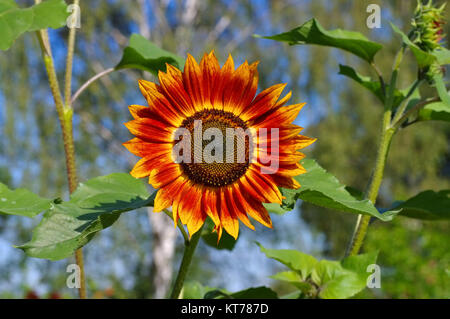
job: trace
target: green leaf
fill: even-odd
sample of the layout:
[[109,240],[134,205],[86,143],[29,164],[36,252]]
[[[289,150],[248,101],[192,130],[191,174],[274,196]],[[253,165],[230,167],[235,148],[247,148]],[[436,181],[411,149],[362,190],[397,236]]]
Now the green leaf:
[[70,256],[77,249],[85,245],[100,231],[112,225],[119,217],[121,213],[142,207],[153,205],[154,196],[149,196],[146,187],[141,180],[135,179],[131,175],[122,173],[116,173],[96,178],[80,184],[69,201],[54,205],[47,211],[38,226],[34,229],[31,241],[20,247],[28,256],[53,260],[59,260]]
[[339,74],[346,76],[352,79],[373,93],[380,101],[384,102],[384,99],[379,81],[373,81],[370,77],[361,75],[355,71],[352,67],[340,64],[339,65]]
[[[380,82],[372,80],[370,77],[361,75],[355,71],[352,67],[339,64],[339,74],[346,76],[352,79],[370,91],[383,103],[386,102],[382,91]],[[395,89],[394,93],[394,97],[393,106],[394,107],[398,106],[404,98],[406,96],[399,90]],[[389,85],[386,85],[386,91],[390,90],[389,89]]]
[[235,299],[278,299],[278,297],[276,293],[271,289],[267,287],[261,286],[260,287],[250,288],[231,294],[231,297]]
[[418,120],[422,121],[433,120],[447,121],[450,122],[450,107],[443,102],[440,101],[438,102],[431,103],[420,109],[418,116]]
[[281,299],[301,299],[303,297],[303,293],[300,291],[295,291],[291,293],[288,293],[288,294],[278,297]]
[[166,71],[166,63],[171,64],[180,69],[184,67],[184,59],[168,51],[162,49],[144,37],[138,34],[133,34],[130,39],[129,45],[124,50],[123,55],[121,60],[115,68],[116,70],[128,68],[137,69],[150,72],[156,76],[157,76],[159,70]]
[[293,283],[299,282],[303,280],[299,273],[295,271],[283,271],[271,276],[270,277],[270,278],[282,281]]
[[218,289],[214,289],[216,290],[207,291],[209,292],[205,293],[203,299],[232,299],[230,293],[224,290]]
[[366,285],[366,280],[361,280],[361,277],[356,273],[346,269],[337,261],[321,260],[315,268],[311,276],[312,279],[316,284],[320,286],[319,297],[323,299],[344,299],[349,298],[364,289]]
[[12,44],[19,36],[25,32],[36,31],[40,29],[51,28],[55,29],[64,26],[69,15],[67,11],[67,6],[64,0],[48,0],[28,8],[22,9],[18,7],[14,0],[0,0],[0,50],[6,50],[10,48]]
[[400,215],[412,218],[430,220],[450,219],[450,190],[444,190],[437,192],[430,190],[422,192],[411,198],[403,202],[400,202],[395,205],[395,209],[402,209]]
[[278,215],[282,215],[286,213],[292,209],[286,209],[280,206],[282,205],[275,203],[263,203],[263,205],[269,213],[273,213]]
[[193,281],[188,281],[190,282],[186,282],[183,286],[183,291],[182,293],[183,299],[202,299],[206,292],[205,290],[204,292],[204,288],[199,282]]
[[198,282],[196,281],[189,281],[184,284],[183,289],[183,299],[203,299],[205,295],[212,291],[220,291],[215,288],[204,286]]
[[450,94],[448,93],[441,73],[438,73],[433,75],[433,81],[435,85],[437,91],[442,103],[445,104],[450,110]]
[[202,238],[205,243],[210,246],[219,250],[233,250],[239,238],[237,239],[234,238],[226,232],[223,232],[220,240],[218,243],[218,236],[217,232],[212,232],[214,225],[211,219],[208,218],[205,223],[207,224],[203,227],[202,234]]
[[358,189],[355,188],[350,186],[345,186],[345,189],[350,195],[359,200],[363,200],[364,198],[364,193]]
[[369,275],[367,271],[368,265],[375,264],[377,259],[378,253],[377,251],[344,258],[341,262],[337,261],[321,260],[316,266],[311,276],[312,280],[318,285],[320,286],[319,297],[325,299],[343,299],[351,297],[365,288],[367,284],[367,279]]
[[265,36],[261,38],[264,38],[279,41],[287,42],[291,45],[298,44],[313,44],[332,47],[339,48],[352,53],[369,62],[372,62],[376,53],[382,48],[381,44],[368,40],[365,36],[358,32],[337,29],[328,31],[323,28],[317,20],[311,19],[302,25],[287,32],[271,36]]
[[305,280],[311,273],[315,266],[318,261],[314,257],[295,250],[281,249],[270,249],[264,248],[261,244],[257,243],[264,254],[269,258],[274,259],[280,262],[285,265],[292,270],[297,271],[299,274],[301,279]]
[[49,199],[42,198],[26,189],[21,188],[21,189],[10,190],[6,185],[0,183],[0,214],[16,215],[29,217],[33,217],[46,210],[50,208],[53,201]]
[[380,214],[373,204],[368,200],[360,200],[352,196],[338,180],[331,174],[326,171],[312,159],[304,159],[301,163],[307,172],[294,178],[300,183],[301,187],[297,190],[287,189],[282,189],[282,193],[286,198],[283,202],[283,207],[289,208],[293,208],[296,200],[299,199],[323,207],[334,210],[358,214],[370,215],[384,221],[390,221],[399,211],[388,211]]
[[274,275],[270,276],[270,278],[281,281],[286,282],[294,286],[304,293],[307,294],[313,289],[312,285],[306,282],[304,282],[298,272],[292,271],[283,271],[285,272],[280,272]]
[[205,294],[205,299],[214,299],[212,298],[221,299],[278,299],[277,294],[271,289],[267,287],[261,286],[260,287],[250,288],[230,294],[223,291],[224,290],[219,290],[211,291]]
[[286,271],[278,273],[270,278],[283,281],[291,284],[298,288],[306,297],[313,297],[317,296],[321,298],[349,298],[365,288],[368,276],[367,270],[367,266],[376,262],[378,252],[372,252],[355,256],[351,256],[339,261],[322,260],[318,261],[313,257],[294,250],[284,250],[266,249],[260,245],[261,251],[265,252],[267,257],[274,259],[289,267],[292,271]]
[[409,39],[407,35],[402,32],[399,28],[392,23],[390,23],[391,26],[394,31],[395,32],[400,35],[404,44],[408,46],[413,53],[415,57],[418,64],[419,68],[423,68],[429,66],[434,63],[437,59],[435,55],[429,53],[421,49]]
[[219,250],[233,250],[236,244],[236,240],[226,232],[223,233],[221,238],[219,242],[217,240],[219,235],[215,232],[210,232],[208,233],[202,234],[202,238],[205,243],[209,246],[210,246]]
[[373,251],[368,253],[351,256],[345,258],[341,261],[341,265],[346,269],[355,272],[360,275],[363,275],[365,281],[367,278],[367,265],[375,264],[378,256],[378,251]]

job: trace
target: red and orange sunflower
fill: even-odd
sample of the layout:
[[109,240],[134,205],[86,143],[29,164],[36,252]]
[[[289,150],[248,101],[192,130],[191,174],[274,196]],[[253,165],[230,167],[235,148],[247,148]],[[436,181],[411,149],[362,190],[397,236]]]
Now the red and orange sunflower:
[[[250,65],[246,61],[236,69],[231,54],[221,69],[216,56],[212,52],[204,55],[199,65],[192,56],[188,55],[183,72],[168,63],[166,72],[158,72],[159,84],[140,80],[139,87],[150,106],[130,105],[130,111],[134,119],[124,124],[136,137],[123,144],[130,152],[142,158],[136,164],[130,174],[136,178],[149,177],[149,183],[158,190],[154,203],[154,211],[159,212],[171,206],[175,224],[180,220],[188,229],[190,235],[198,232],[208,215],[212,220],[220,239],[223,229],[236,239],[239,231],[239,220],[249,228],[254,229],[247,215],[271,229],[272,223],[269,215],[262,203],[281,203],[282,197],[278,187],[297,189],[301,186],[293,177],[306,171],[298,161],[305,156],[298,151],[316,140],[299,134],[302,128],[292,123],[305,103],[285,106],[292,92],[279,99],[286,84],[277,84],[256,94],[258,81],[257,62]],[[200,133],[204,134],[208,128],[216,128],[225,135],[229,129],[245,129],[245,160],[236,161],[238,148],[232,147],[234,161],[178,161],[174,156],[174,148],[185,136],[177,138],[180,128],[196,136],[196,123],[201,122]],[[208,147],[203,139],[199,144],[192,141],[188,143],[188,153],[200,153]],[[266,134],[257,134],[261,129],[266,130]],[[236,133],[234,146],[240,137]]]

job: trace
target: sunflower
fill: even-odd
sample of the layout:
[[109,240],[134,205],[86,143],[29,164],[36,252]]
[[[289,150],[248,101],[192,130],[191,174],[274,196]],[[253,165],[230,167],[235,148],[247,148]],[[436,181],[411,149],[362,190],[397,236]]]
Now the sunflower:
[[[209,216],[214,223],[219,239],[224,230],[236,239],[239,231],[239,220],[248,227],[255,230],[248,216],[272,229],[270,216],[262,203],[281,203],[283,198],[278,187],[297,189],[301,185],[292,177],[306,172],[299,162],[305,155],[298,151],[316,140],[299,134],[302,128],[292,123],[305,103],[284,106],[291,96],[291,92],[279,100],[285,84],[274,85],[256,95],[258,81],[257,62],[250,65],[246,61],[236,69],[231,54],[221,69],[216,56],[212,52],[204,55],[199,65],[189,53],[183,71],[167,63],[166,72],[158,72],[159,84],[143,80],[139,80],[139,88],[150,106],[131,105],[129,109],[134,119],[124,124],[135,137],[123,145],[132,153],[141,158],[129,174],[137,178],[149,177],[149,183],[158,190],[154,203],[154,211],[159,212],[171,206],[175,224],[180,220],[187,228],[190,236],[198,231]],[[204,137],[215,128],[215,142],[227,147],[226,161],[220,159],[222,148],[213,148],[208,144],[212,140]],[[210,157],[201,158],[208,148]],[[175,157],[175,149],[183,144]],[[195,160],[187,160],[193,155]],[[230,129],[234,134],[229,136]]]

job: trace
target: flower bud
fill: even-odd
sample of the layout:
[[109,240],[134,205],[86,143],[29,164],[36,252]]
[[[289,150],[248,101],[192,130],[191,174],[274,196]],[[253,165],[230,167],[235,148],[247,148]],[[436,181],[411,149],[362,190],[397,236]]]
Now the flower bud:
[[432,0],[425,4],[418,0],[418,4],[416,8],[414,17],[411,22],[413,29],[411,34],[412,38],[412,41],[423,50],[429,52],[441,47],[440,43],[444,36],[443,26],[445,23],[443,16],[443,12],[445,8],[445,3],[438,8],[433,6]]

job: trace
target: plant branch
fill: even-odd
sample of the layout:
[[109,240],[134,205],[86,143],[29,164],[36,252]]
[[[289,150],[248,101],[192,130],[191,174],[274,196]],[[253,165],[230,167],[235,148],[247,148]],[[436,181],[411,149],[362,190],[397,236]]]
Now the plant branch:
[[412,86],[398,108],[392,121],[392,123],[396,123],[403,114],[407,106],[409,99],[423,81],[422,79],[417,79]]
[[440,97],[436,96],[437,97],[430,98],[426,100],[420,102],[415,105],[402,115],[398,120],[393,122],[392,127],[395,130],[399,128],[411,115],[418,111],[425,106],[431,103],[437,102],[441,101]]
[[[65,107],[71,107],[71,90],[72,74],[72,70],[74,50],[76,33],[76,27],[72,27],[69,32],[68,45],[66,61],[65,85],[64,93],[65,99]],[[73,4],[76,6],[79,6],[79,0],[74,0]]]
[[384,80],[381,72],[377,66],[374,62],[371,62],[370,64],[378,76],[382,91],[383,96],[385,97],[386,95],[386,88]]
[[75,93],[72,97],[71,100],[72,105],[78,97],[87,87],[98,79],[114,71],[116,69],[114,68],[109,68],[95,75],[85,82]]

